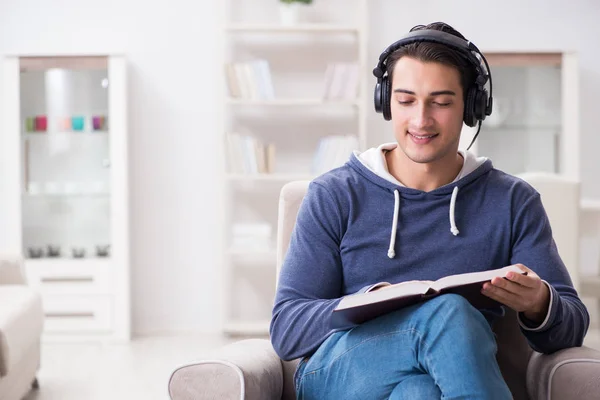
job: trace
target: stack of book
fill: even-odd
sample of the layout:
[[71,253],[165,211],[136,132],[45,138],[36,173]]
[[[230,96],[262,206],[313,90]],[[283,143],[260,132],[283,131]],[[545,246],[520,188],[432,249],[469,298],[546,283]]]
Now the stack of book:
[[226,144],[228,157],[229,171],[234,174],[269,174],[274,172],[275,162],[275,145],[272,143],[265,144],[256,138],[249,135],[243,135],[236,133],[228,133],[226,136]]
[[358,148],[358,140],[356,136],[350,135],[331,135],[320,140],[315,154],[313,159],[312,172],[315,175],[320,175],[330,170],[343,165],[349,158],[352,152]]
[[263,59],[256,59],[254,60],[245,62],[227,63],[225,65],[226,78],[230,96],[234,98],[258,100],[273,100],[275,97],[270,68],[268,61]]

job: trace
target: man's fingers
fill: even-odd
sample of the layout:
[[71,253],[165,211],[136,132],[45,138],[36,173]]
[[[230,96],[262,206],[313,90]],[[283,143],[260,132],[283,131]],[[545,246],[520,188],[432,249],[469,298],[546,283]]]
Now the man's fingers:
[[541,279],[535,275],[522,275],[514,272],[510,272],[506,274],[506,279],[511,282],[530,288],[535,288],[539,285],[538,281]]
[[485,295],[497,301],[514,309],[518,308],[520,303],[521,297],[517,294],[508,291],[500,287],[493,285],[489,283],[485,283],[481,292]]
[[526,295],[528,291],[534,290],[534,286],[530,286],[533,284],[530,282],[526,282],[527,286],[523,284],[508,279],[498,278],[494,278],[491,282],[494,287],[501,288],[509,292],[522,296]]

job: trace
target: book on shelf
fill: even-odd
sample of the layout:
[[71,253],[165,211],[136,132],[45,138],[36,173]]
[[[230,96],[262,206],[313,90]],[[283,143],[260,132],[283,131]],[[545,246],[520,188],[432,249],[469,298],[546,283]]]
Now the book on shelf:
[[355,324],[359,324],[410,305],[427,300],[446,293],[455,293],[463,296],[475,307],[479,309],[490,308],[498,305],[499,303],[481,293],[481,289],[484,283],[490,281],[496,277],[505,278],[508,272],[527,274],[516,266],[512,265],[492,270],[446,276],[435,281],[408,281],[395,284],[383,283],[374,287],[372,291],[347,296],[342,299],[333,311],[331,322],[332,328],[344,328]]
[[226,144],[228,164],[229,171],[234,174],[269,174],[274,172],[275,162],[275,145],[272,143],[264,143],[252,136],[235,133],[228,133],[226,136]]
[[313,158],[311,173],[316,176],[324,173],[330,170],[343,165],[349,158],[352,152],[358,148],[358,140],[356,136],[352,135],[331,135],[321,139],[318,144],[317,149]]
[[324,100],[354,100],[357,96],[359,80],[359,67],[357,62],[337,62],[327,64],[324,80],[322,96]]
[[225,72],[229,95],[234,98],[257,100],[273,100],[275,96],[270,67],[269,62],[264,59],[256,59],[251,61],[241,62],[231,62],[225,64]]

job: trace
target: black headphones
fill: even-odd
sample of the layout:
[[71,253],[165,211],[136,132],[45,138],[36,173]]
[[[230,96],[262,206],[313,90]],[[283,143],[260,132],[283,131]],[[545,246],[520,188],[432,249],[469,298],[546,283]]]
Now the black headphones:
[[[418,42],[429,42],[445,45],[455,50],[474,66],[477,73],[475,83],[466,91],[463,121],[467,126],[472,127],[492,113],[492,79],[488,63],[484,56],[472,42],[464,40],[452,34],[437,30],[423,29],[410,32],[402,38],[391,45],[380,55],[378,63],[372,72],[377,79],[374,94],[375,111],[383,114],[385,120],[391,120],[391,93],[390,80],[386,73],[386,60],[393,52],[406,45]],[[484,86],[489,79],[490,92],[489,96]]]

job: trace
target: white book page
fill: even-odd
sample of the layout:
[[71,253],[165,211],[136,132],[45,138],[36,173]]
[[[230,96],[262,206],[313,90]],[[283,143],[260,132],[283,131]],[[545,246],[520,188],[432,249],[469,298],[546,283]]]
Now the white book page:
[[508,266],[500,269],[476,272],[444,277],[432,283],[432,289],[438,291],[445,288],[455,287],[461,285],[479,282],[484,282],[492,280],[495,277],[505,277],[507,273],[511,271],[523,274],[524,272],[519,268],[515,266]]
[[408,295],[414,295],[423,294],[427,292],[432,282],[430,281],[408,281],[383,287],[375,291],[347,296],[342,299],[336,308],[337,309],[349,308],[365,304],[369,304]]

